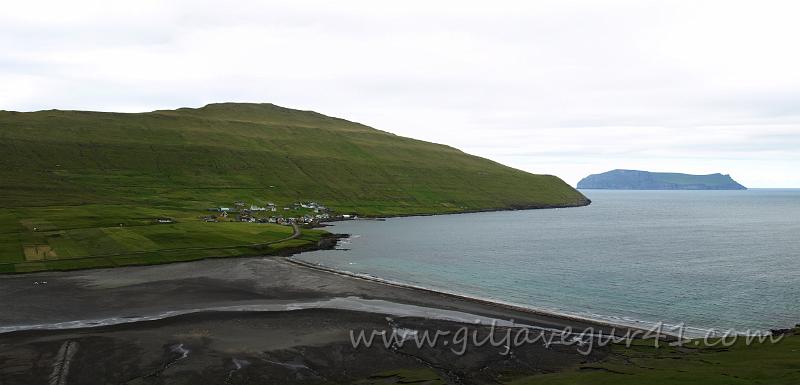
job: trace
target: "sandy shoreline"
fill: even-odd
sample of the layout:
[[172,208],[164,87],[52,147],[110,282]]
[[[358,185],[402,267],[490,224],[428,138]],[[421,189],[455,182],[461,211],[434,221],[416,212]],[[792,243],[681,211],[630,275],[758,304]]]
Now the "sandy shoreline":
[[[0,294],[0,303],[26,303],[0,315],[0,333],[24,330],[71,329],[149,321],[194,313],[239,307],[239,311],[264,311],[258,307],[280,306],[349,297],[367,300],[380,300],[398,306],[419,306],[429,309],[430,318],[437,318],[436,312],[460,311],[475,316],[516,322],[532,326],[559,329],[566,327],[585,329],[589,328],[622,334],[635,327],[531,309],[518,306],[386,281],[380,279],[345,273],[286,257],[265,257],[261,258],[214,259],[183,264],[101,269],[71,272],[53,272],[1,277],[0,281],[7,290]],[[279,282],[260,282],[259,278],[280,275],[286,284]],[[385,309],[368,311],[384,314],[392,314],[388,305]],[[64,311],[53,311],[51,306],[63,306]],[[158,296],[174,291],[174,296]],[[55,296],[50,289],[56,287],[58,291]],[[41,285],[30,285],[36,282],[49,282]]]
[[[610,332],[610,326],[516,309],[490,302],[367,280],[300,265],[281,257],[254,258],[211,259],[189,263],[64,272],[52,272],[0,277],[0,302],[4,308],[0,320],[0,356],[0,381],[12,384],[46,383],[53,366],[66,351],[72,356],[69,384],[134,383],[156,372],[159,377],[180,379],[166,383],[194,383],[209,376],[217,383],[230,382],[230,376],[261,376],[263,381],[286,383],[319,383],[334,379],[344,384],[395,368],[412,368],[433,373],[451,383],[477,383],[463,379],[472,376],[488,376],[485,381],[508,372],[532,373],[598,359],[607,351],[599,347],[590,357],[578,353],[576,346],[530,344],[516,349],[514,358],[499,355],[500,346],[484,346],[470,351],[465,362],[444,346],[396,349],[387,347],[353,348],[350,333],[354,330],[391,330],[400,327],[412,330],[453,331],[466,326],[484,334],[492,332],[487,325],[494,319],[501,328],[513,323],[548,330],[566,328]],[[505,362],[485,372],[489,362]],[[33,328],[52,329],[60,323],[60,330],[24,330]],[[243,365],[250,369],[235,369]]]
[[[551,372],[599,361],[608,355],[608,349],[598,348],[587,355],[579,354],[574,346],[556,343],[546,347],[537,342],[515,348],[512,354],[504,354],[503,346],[468,347],[463,354],[455,354],[446,338],[433,345],[416,346],[410,343],[400,347],[387,347],[380,344],[354,347],[348,335],[353,330],[432,330],[458,333],[459,323],[412,317],[392,319],[379,314],[329,309],[309,309],[288,312],[199,313],[152,321],[80,330],[23,332],[0,336],[0,379],[5,384],[28,384],[47,383],[55,368],[69,367],[65,384],[241,384],[264,383],[298,384],[345,383],[374,384],[424,383],[435,384],[488,384],[522,375]],[[484,327],[470,327],[484,339],[493,332]],[[65,361],[63,353],[66,347],[74,354]]]
[[[405,283],[387,280],[381,278],[339,270],[289,257],[285,261],[303,267],[322,271],[350,278],[368,281],[388,286],[419,291],[423,293],[452,297],[454,299],[471,302],[493,308],[519,313],[526,313],[537,316],[582,323],[589,327],[601,327],[606,330],[611,329],[617,329],[623,333],[629,330],[638,330],[644,332],[649,331],[649,325],[638,325],[622,322],[616,323],[608,321],[564,313],[532,308],[517,304],[503,302],[491,299],[486,299],[453,292],[449,292]],[[664,335],[671,335],[668,331],[664,331]]]

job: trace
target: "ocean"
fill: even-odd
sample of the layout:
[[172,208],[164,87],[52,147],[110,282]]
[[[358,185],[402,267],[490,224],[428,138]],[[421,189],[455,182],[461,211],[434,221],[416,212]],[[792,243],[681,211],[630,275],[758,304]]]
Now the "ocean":
[[333,250],[304,253],[294,258],[335,269],[418,286],[600,320],[644,326],[653,324],[686,325],[690,335],[710,329],[743,332],[788,327],[800,323],[800,189],[755,189],[744,191],[637,191],[583,190],[593,202],[589,207],[512,211],[338,222],[327,230],[352,235]]

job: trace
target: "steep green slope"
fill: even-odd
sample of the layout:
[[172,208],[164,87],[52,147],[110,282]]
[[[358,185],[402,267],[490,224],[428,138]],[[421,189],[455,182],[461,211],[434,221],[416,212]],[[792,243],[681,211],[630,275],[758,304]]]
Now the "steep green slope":
[[[273,201],[282,207],[298,201],[317,201],[338,212],[366,215],[395,215],[441,213],[491,209],[573,206],[587,204],[588,200],[555,176],[533,175],[441,145],[400,137],[356,123],[311,112],[288,109],[268,104],[214,104],[201,108],[131,114],[70,111],[0,112],[0,271],[23,271],[164,262],[218,255],[266,254],[283,247],[306,245],[319,239],[320,233],[305,231],[302,238],[274,244],[290,231],[278,225],[242,223],[202,223],[209,207],[231,206],[235,200],[260,205]],[[157,218],[170,217],[175,223],[158,225]]]
[[235,199],[315,199],[339,210],[371,215],[450,212],[497,208],[567,206],[586,204],[583,196],[554,176],[532,175],[444,146],[396,136],[355,123],[310,112],[287,109],[268,104],[214,104],[203,108],[135,114],[59,111],[27,113],[3,112],[0,116],[0,161],[4,166],[0,176],[4,182],[0,201],[2,206],[99,203],[138,201],[145,192],[157,192],[159,196],[213,202]]

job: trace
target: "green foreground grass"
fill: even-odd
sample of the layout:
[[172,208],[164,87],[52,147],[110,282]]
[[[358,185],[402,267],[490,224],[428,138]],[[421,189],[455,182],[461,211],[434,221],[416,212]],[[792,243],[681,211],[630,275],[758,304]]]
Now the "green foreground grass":
[[[623,345],[613,345],[611,355],[599,362],[581,365],[561,372],[531,375],[508,374],[513,380],[499,383],[511,385],[713,385],[800,384],[800,335],[791,335],[774,344],[767,342],[747,345],[743,339],[730,347],[717,346],[700,348],[694,347],[653,347],[652,341],[638,341],[630,347]],[[439,374],[429,368],[407,369],[380,373],[353,384],[407,383],[442,384],[446,383]]]
[[[726,347],[721,345],[705,347],[694,347],[690,344],[683,347],[666,347],[654,348],[651,342],[643,341],[629,348],[622,345],[613,346],[612,353],[608,358],[600,362],[581,366],[563,372],[524,377],[508,383],[512,385],[641,385],[729,385],[778,384],[800,384],[800,335],[791,335],[774,344],[770,342],[746,344],[745,338],[740,338],[734,346]],[[800,327],[795,332],[800,333]]]

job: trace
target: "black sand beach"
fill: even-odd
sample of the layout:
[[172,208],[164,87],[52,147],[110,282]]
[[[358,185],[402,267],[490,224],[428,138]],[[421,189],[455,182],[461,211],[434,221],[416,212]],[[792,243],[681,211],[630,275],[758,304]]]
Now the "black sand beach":
[[[167,265],[23,275],[0,277],[4,290],[0,295],[5,311],[0,314],[0,378],[1,384],[63,383],[74,384],[145,383],[149,384],[248,383],[348,383],[359,381],[382,383],[404,382],[407,375],[440,378],[449,383],[493,383],[498,377],[516,372],[534,373],[551,371],[569,365],[596,360],[606,354],[603,348],[595,348],[590,356],[578,353],[578,346],[527,344],[502,356],[503,347],[487,345],[470,349],[461,357],[441,340],[438,345],[418,348],[410,344],[399,348],[380,345],[353,348],[349,331],[406,329],[415,331],[456,330],[465,325],[485,336],[490,326],[475,326],[474,319],[487,317],[540,327],[560,329],[567,326],[580,330],[591,326],[608,332],[607,326],[519,310],[484,302],[426,291],[383,284],[301,266],[280,257],[265,258],[223,259]],[[267,309],[271,311],[241,311],[249,309]]]

